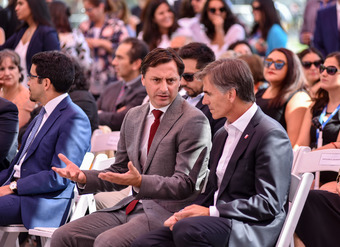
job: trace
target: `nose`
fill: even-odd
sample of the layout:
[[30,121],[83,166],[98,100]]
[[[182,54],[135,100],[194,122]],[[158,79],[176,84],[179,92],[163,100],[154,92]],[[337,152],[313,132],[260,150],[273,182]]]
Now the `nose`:
[[9,69],[7,67],[4,71],[4,75],[9,75]]
[[208,103],[207,96],[204,94],[202,102],[202,104],[207,105],[208,105],[209,101]]
[[112,66],[116,66],[117,65],[117,61],[116,57],[112,60],[111,64]]
[[181,86],[186,86],[187,85],[187,81],[182,77],[180,82]]
[[168,87],[167,83],[165,79],[164,78],[160,84],[160,88],[161,92],[167,92],[168,91]]

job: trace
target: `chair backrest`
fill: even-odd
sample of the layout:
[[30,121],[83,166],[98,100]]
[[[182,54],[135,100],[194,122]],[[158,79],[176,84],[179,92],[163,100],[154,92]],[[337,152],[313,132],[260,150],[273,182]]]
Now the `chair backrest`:
[[307,146],[307,148],[301,150],[298,155],[295,166],[293,168],[293,172],[291,173],[298,175],[307,172],[316,172],[315,183],[315,189],[319,189],[319,179],[318,172],[323,171],[333,171],[337,172],[340,168],[340,149],[330,149],[318,150],[310,152],[310,150]]
[[91,139],[91,152],[96,152],[111,151],[115,151],[117,150],[117,146],[120,136],[120,132],[118,131],[114,131],[107,133],[103,133],[103,131],[99,129],[98,129],[93,132]]
[[91,166],[94,159],[94,154],[90,152],[87,152],[84,157],[81,166],[80,164],[80,169],[83,170],[89,170]]
[[291,173],[291,181],[289,195],[289,202],[291,202],[290,208],[285,221],[278,240],[276,246],[277,247],[288,247],[293,239],[293,235],[303,208],[313,180],[313,174],[309,173],[304,173],[301,178]]
[[95,161],[92,168],[94,170],[103,170],[109,167],[115,162],[115,158],[113,157],[114,158],[102,159],[97,161],[96,159]]

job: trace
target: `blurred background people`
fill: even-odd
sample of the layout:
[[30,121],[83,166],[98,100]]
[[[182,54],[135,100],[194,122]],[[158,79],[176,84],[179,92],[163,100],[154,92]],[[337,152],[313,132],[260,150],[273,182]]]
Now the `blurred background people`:
[[5,40],[9,38],[12,34],[14,34],[16,30],[20,24],[20,21],[19,21],[15,12],[15,8],[17,3],[17,0],[9,0],[6,8],[0,10],[0,29],[1,27],[4,31],[4,36]]
[[20,65],[20,58],[18,54],[14,51],[6,49],[0,52],[0,96],[12,102],[17,106],[19,113],[19,128],[23,127],[29,120],[31,111],[35,108],[35,103],[30,100],[30,94],[28,89],[22,84],[23,78],[22,69]]
[[304,89],[304,87],[306,80],[303,73],[301,64],[297,56],[290,50],[283,48],[276,48],[267,57],[264,62],[264,77],[269,84],[268,88],[259,90],[256,95],[256,102],[266,114],[278,121],[286,130],[293,147],[297,140],[305,113],[310,103],[310,97]]
[[156,48],[165,48],[170,47],[171,40],[173,35],[179,27],[173,10],[167,1],[168,0],[149,0],[146,4],[142,14],[143,30],[139,33],[138,38],[143,40],[149,47],[150,51]]
[[85,40],[85,37],[79,29],[72,29],[69,20],[70,15],[71,15],[69,7],[62,1],[56,0],[48,4],[52,20],[57,31],[60,43],[60,47],[61,51],[77,59],[78,63],[87,70],[89,70],[92,63],[92,60],[90,54],[90,50]]
[[81,23],[79,27],[86,39],[86,41],[91,51],[91,56],[93,60],[93,64],[91,68],[90,85],[90,91],[94,96],[97,99],[103,91],[104,87],[111,82],[117,79],[114,69],[110,65],[114,57],[114,54],[119,44],[124,38],[128,37],[128,32],[123,22],[115,18],[110,18],[105,12],[105,8],[106,4],[105,0],[83,0],[84,8],[89,19]]
[[6,48],[15,50],[19,55],[21,59],[21,66],[23,70],[24,79],[23,80],[23,85],[27,86],[27,80],[26,76],[31,67],[31,59],[33,55],[41,51],[60,50],[60,46],[57,33],[53,27],[47,5],[45,1],[37,0],[18,0],[15,9],[17,17],[24,24],[12,36],[8,38],[4,44],[0,47],[0,51]]
[[320,66],[323,62],[323,57],[322,53],[315,48],[311,47],[309,47],[297,54],[300,59],[303,69],[307,82],[305,86],[311,97],[314,97],[316,92],[320,87],[319,80],[320,82],[320,72],[319,70]]
[[275,8],[274,4],[272,0],[254,0],[252,3],[253,14],[255,22],[250,35],[249,42],[253,48],[256,53],[262,56],[267,56],[273,49],[278,48],[286,48],[288,38],[286,33],[283,29],[280,20],[279,16]]
[[248,42],[245,40],[240,40],[242,41],[237,41],[233,43],[229,46],[228,50],[232,50],[239,54],[240,55],[249,55],[253,54],[252,49]]

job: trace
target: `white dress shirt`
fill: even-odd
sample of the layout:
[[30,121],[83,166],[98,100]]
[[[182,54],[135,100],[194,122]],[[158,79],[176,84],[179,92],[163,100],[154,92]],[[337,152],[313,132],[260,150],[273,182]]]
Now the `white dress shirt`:
[[258,107],[255,102],[241,117],[232,123],[226,122],[224,127],[228,133],[228,136],[225,143],[222,155],[218,163],[216,171],[217,179],[218,190],[214,193],[214,206],[209,206],[210,216],[214,216],[219,217],[219,212],[216,206],[217,198],[224,175],[231,157],[245,129],[256,112]]

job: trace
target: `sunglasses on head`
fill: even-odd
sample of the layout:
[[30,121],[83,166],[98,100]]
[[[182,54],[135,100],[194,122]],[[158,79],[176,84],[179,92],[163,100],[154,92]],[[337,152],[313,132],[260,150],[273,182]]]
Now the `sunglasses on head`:
[[272,59],[268,58],[264,60],[264,65],[266,68],[270,68],[271,65],[274,64],[276,70],[280,70],[284,67],[285,63],[284,61],[280,60],[275,61]]
[[338,71],[338,69],[334,66],[329,66],[327,67],[322,64],[321,64],[319,68],[320,74],[323,73],[324,70],[326,70],[327,74],[331,75],[335,75]]
[[183,72],[182,77],[186,80],[184,81],[191,82],[195,79],[194,78],[195,73],[184,73]]
[[209,11],[214,14],[215,14],[218,9],[220,12],[221,13],[226,12],[226,8],[224,7],[220,7],[222,8],[209,8]]
[[313,66],[313,63],[316,68],[319,68],[322,63],[322,60],[317,60],[319,61],[309,62],[310,61],[301,62],[302,66],[307,69],[311,68],[312,64]]

